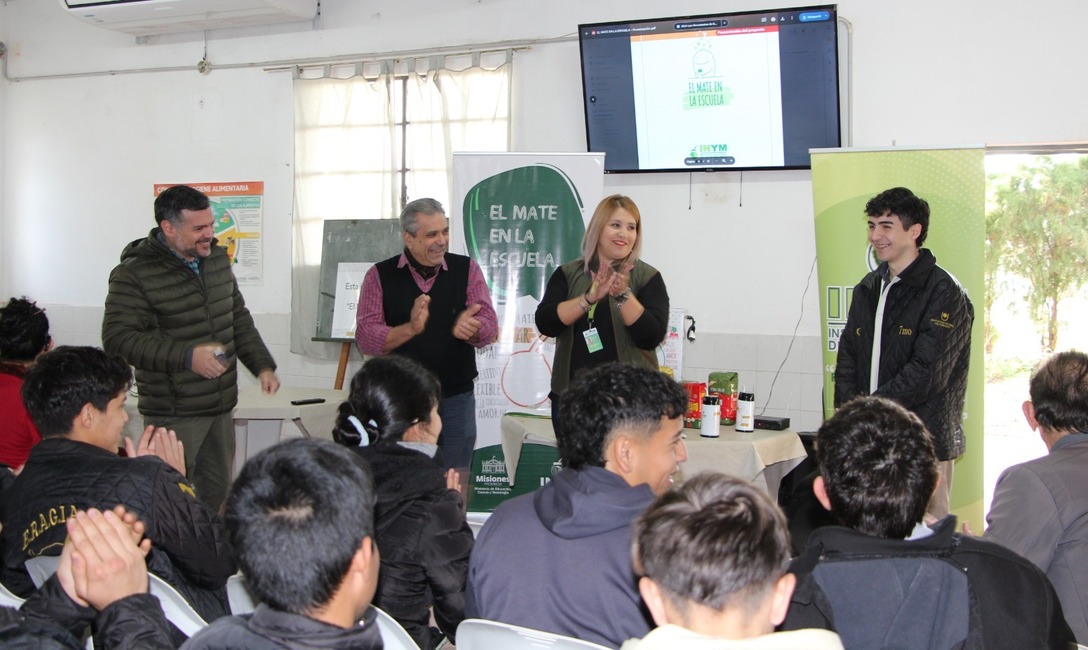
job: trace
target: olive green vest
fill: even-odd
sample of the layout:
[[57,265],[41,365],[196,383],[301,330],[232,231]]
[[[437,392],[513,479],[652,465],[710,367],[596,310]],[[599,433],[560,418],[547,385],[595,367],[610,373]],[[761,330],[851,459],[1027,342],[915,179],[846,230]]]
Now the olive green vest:
[[[658,364],[655,351],[641,349],[636,346],[623,322],[619,309],[612,298],[608,296],[607,303],[610,311],[618,359],[622,362],[645,368],[658,369]],[[557,338],[555,354],[553,362],[551,390],[558,395],[563,394],[569,386],[572,370],[570,366],[574,337],[582,335],[581,330],[571,325]],[[560,267],[566,278],[568,286],[568,299],[587,293],[592,283],[592,278],[584,271],[583,260],[579,259],[565,264]],[[648,280],[658,272],[655,268],[639,260],[630,273],[628,285],[636,296]]]

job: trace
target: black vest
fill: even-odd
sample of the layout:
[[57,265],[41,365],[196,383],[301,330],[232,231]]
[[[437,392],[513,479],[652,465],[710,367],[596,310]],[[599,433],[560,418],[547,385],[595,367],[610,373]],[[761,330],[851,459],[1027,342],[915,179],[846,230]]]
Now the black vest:
[[[452,330],[458,314],[466,309],[469,267],[469,257],[447,253],[445,259],[448,269],[439,271],[429,293],[431,299],[428,319],[423,332],[392,351],[415,360],[436,374],[440,380],[444,398],[474,390],[473,381],[477,375],[475,360],[475,347],[453,336]],[[421,294],[408,266],[397,268],[399,255],[377,264],[383,295],[383,310],[387,326],[397,326],[408,322],[415,299]]]

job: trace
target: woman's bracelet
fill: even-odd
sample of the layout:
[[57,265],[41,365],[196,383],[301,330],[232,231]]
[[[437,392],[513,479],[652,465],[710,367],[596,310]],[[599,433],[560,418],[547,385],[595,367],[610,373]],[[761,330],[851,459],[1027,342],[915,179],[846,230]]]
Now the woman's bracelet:
[[622,292],[614,297],[615,302],[618,307],[622,307],[630,298],[632,294],[631,289],[627,288]]
[[578,301],[578,305],[586,314],[590,311],[592,303],[589,302],[584,294],[581,297],[580,295]]

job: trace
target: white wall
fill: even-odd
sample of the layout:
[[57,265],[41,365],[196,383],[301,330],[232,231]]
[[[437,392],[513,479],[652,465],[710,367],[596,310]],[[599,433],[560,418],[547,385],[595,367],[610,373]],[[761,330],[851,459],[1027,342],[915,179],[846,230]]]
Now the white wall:
[[[9,274],[6,267],[6,224],[4,218],[4,195],[3,184],[5,164],[5,129],[0,127],[0,296],[9,296],[8,281]],[[6,99],[8,84],[0,80],[0,125],[2,125],[6,124]],[[5,4],[0,0],[0,43],[6,43],[8,34],[5,8]],[[4,61],[0,61],[0,66],[4,65]]]
[[[95,343],[107,276],[125,242],[144,235],[151,226],[151,183],[214,180],[262,180],[266,182],[265,284],[243,289],[290,383],[327,385],[331,365],[286,354],[292,166],[292,103],[290,75],[253,69],[214,69],[217,65],[573,35],[579,22],[750,9],[762,4],[751,0],[606,1],[442,0],[323,0],[322,24],[210,31],[206,49],[214,71],[204,76],[194,70],[205,49],[202,34],[153,37],[146,42],[79,23],[52,1],[9,0],[0,7],[0,35],[9,48],[9,76],[25,79],[0,88],[0,192],[0,286],[6,294],[27,294],[50,305],[65,342]],[[1083,140],[1088,119],[1080,27],[1088,17],[1088,3],[1042,1],[1025,14],[1022,3],[990,0],[937,1],[841,0],[839,10],[853,24],[853,142],[854,146],[929,145]],[[699,342],[686,348],[686,369],[692,377],[709,369],[741,369],[762,401],[800,317],[800,330],[768,412],[786,412],[813,427],[819,412],[819,326],[815,276],[808,280],[814,253],[809,173],[609,175],[605,189],[630,194],[639,204],[645,219],[645,258],[663,271],[674,303],[687,308],[698,318]],[[581,151],[585,147],[577,43],[540,44],[515,56],[513,143],[516,150]],[[192,70],[78,78],[26,79],[44,75],[179,66]]]

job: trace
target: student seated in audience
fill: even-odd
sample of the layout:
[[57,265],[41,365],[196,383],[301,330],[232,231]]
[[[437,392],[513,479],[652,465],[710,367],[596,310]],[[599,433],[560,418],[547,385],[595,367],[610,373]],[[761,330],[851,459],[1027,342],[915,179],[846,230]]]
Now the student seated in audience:
[[157,598],[148,594],[149,583],[145,559],[151,547],[151,541],[143,537],[144,525],[121,505],[103,513],[95,508],[78,512],[64,522],[68,532],[56,573],[18,609],[0,608],[0,647],[77,650],[86,647],[79,640],[89,625],[93,624],[96,647],[108,650],[138,648],[142,650],[162,650],[175,648],[168,623]]
[[40,441],[40,436],[24,405],[21,390],[26,371],[42,353],[48,351],[52,344],[49,332],[49,322],[42,308],[25,298],[11,298],[8,304],[0,310],[0,464],[17,471],[25,463],[31,448]]
[[615,648],[630,638],[645,636],[651,627],[642,606],[630,560],[631,527],[635,519],[672,484],[679,463],[686,459],[681,418],[687,406],[687,396],[679,385],[661,372],[612,362],[592,369],[577,378],[562,398],[559,410],[565,431],[558,444],[565,468],[540,490],[501,503],[481,530],[471,557],[465,616],[489,619],[583,639]]
[[248,461],[229,492],[226,505],[227,530],[250,592],[261,602],[251,615],[223,617],[192,637],[183,647],[187,650],[251,648],[334,648],[366,650],[383,648],[374,610],[369,606],[377,586],[380,560],[374,537],[375,494],[369,469],[355,454],[330,441],[302,437],[265,450]]
[[632,555],[642,597],[658,627],[642,639],[626,641],[621,650],[671,650],[682,647],[703,650],[842,650],[843,646],[835,633],[818,629],[774,633],[774,628],[784,620],[796,579],[788,571],[790,543],[785,517],[766,492],[743,480],[714,473],[704,473],[661,495],[634,524]]
[[[340,416],[332,437],[367,460],[372,470],[377,497],[375,529],[381,557],[381,580],[373,603],[399,622],[423,650],[435,648],[445,635],[451,639],[464,616],[464,593],[473,536],[462,511],[459,476],[453,468],[444,474],[434,459],[443,424],[438,412],[441,390],[437,377],[415,361],[397,354],[369,359],[352,379],[349,398],[340,406]],[[428,626],[432,608],[441,632]]]
[[847,649],[969,647],[1004,648],[1065,648],[1073,639],[1056,595],[1045,574],[1027,560],[996,544],[956,533],[956,516],[948,515],[930,527],[923,524],[926,505],[937,484],[937,459],[930,435],[918,417],[892,401],[877,397],[861,397],[844,404],[818,431],[816,447],[820,475],[812,486],[818,500],[843,525],[818,528],[809,536],[804,554],[794,560],[790,568],[799,578],[783,628],[824,627],[837,630]]
[[64,522],[78,511],[91,508],[108,509],[122,503],[143,522],[154,545],[147,559],[148,569],[175,587],[206,621],[229,613],[224,583],[235,570],[219,517],[198,500],[192,484],[184,477],[184,452],[172,431],[146,429],[137,445],[126,439],[129,458],[118,456],[127,415],[123,407],[131,381],[131,370],[121,357],[90,347],[62,346],[42,356],[26,375],[23,392],[27,408],[44,440],[32,449],[27,464],[0,501],[0,548],[3,584],[24,598],[34,590],[23,563],[30,557],[59,554],[66,535]]
[[1057,354],[1043,362],[1030,377],[1030,400],[1023,403],[1023,412],[1030,427],[1039,433],[1049,452],[1046,456],[1005,469],[997,481],[984,539],[996,542],[1020,554],[1046,572],[1059,597],[1066,619],[1080,643],[1088,645],[1088,355],[1074,350]]

